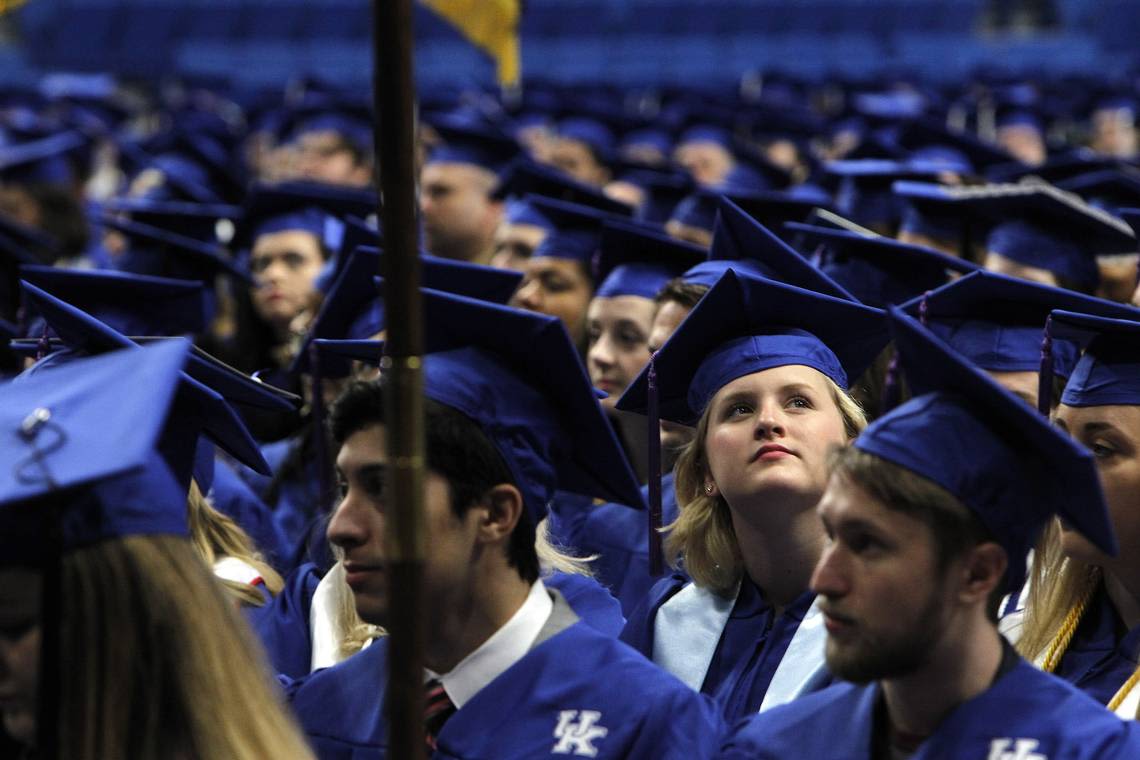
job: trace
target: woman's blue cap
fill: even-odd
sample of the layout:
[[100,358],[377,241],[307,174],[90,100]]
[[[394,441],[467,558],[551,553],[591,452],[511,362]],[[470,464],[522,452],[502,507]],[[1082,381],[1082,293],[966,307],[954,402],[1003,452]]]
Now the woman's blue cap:
[[997,383],[912,318],[893,306],[890,312],[891,329],[900,362],[914,397],[872,423],[853,443],[855,447],[904,468],[939,485],[970,509],[1005,550],[1009,564],[1005,580],[1006,592],[1020,588],[1025,578],[1026,558],[1047,521],[1056,514],[1110,555],[1116,555],[1117,546],[1093,457],[1026,404]]
[[762,277],[838,298],[856,300],[845,288],[815,266],[770,230],[752,218],[730,200],[722,198],[719,207],[720,211],[707,260],[685,272],[683,276],[686,282],[712,287],[729,268],[743,273]]
[[[1054,308],[1128,318],[1133,309],[1110,301],[1042,284],[1029,282],[984,270],[980,270],[901,305],[907,313],[920,318],[930,330],[981,369],[994,372],[1040,371],[1042,332],[1049,314]],[[1058,341],[1052,346],[1053,370],[1057,376],[1069,377],[1077,360],[1077,347],[1065,341]]]
[[994,221],[986,240],[987,250],[1023,264],[1046,270],[1084,290],[1093,291],[1100,280],[1095,256],[1135,252],[1136,241],[1131,229],[1121,220],[1088,204],[1078,196],[1044,182],[1028,180],[1017,184],[956,187],[914,182],[899,182],[893,187],[896,195],[959,210],[966,215],[985,218]]
[[819,263],[820,270],[847,289],[862,303],[880,308],[890,305],[898,305],[948,283],[953,275],[964,275],[979,270],[978,266],[967,261],[920,246],[904,244],[889,237],[860,235],[849,231],[798,223],[787,223],[785,229],[815,241],[824,248]]
[[343,234],[343,218],[350,215],[363,218],[376,213],[379,208],[377,197],[372,191],[313,182],[290,182],[273,185],[261,184],[253,186],[245,200],[243,221],[233,245],[233,249],[252,248],[258,236],[288,230],[298,230],[312,233],[327,247],[335,252],[340,246],[340,238]]
[[[0,564],[41,564],[45,542],[46,497],[60,506],[60,545],[64,552],[118,536],[156,534],[186,535],[186,493],[166,468],[156,448],[171,415],[190,343],[182,339],[160,346],[119,350],[83,359],[5,384],[0,395],[0,432],[8,466],[0,469]],[[133,384],[130,394],[123,394],[124,383]]]
[[1054,338],[1073,340],[1080,344],[1084,351],[1068,379],[1060,403],[1076,407],[1115,405],[1140,405],[1140,310],[1134,310],[1130,319],[1107,317],[1062,310],[1056,310],[1050,314],[1049,331]]
[[648,409],[649,372],[654,370],[659,394],[660,418],[688,425],[695,424],[717,391],[733,379],[775,367],[798,364],[814,368],[845,390],[871,364],[888,341],[884,312],[850,301],[730,270],[711,288],[618,401],[617,409],[645,414]]
[[607,222],[603,227],[595,281],[600,283],[593,296],[602,297],[635,296],[653,300],[666,283],[705,259],[706,254],[702,248],[675,239],[655,230],[627,223]]

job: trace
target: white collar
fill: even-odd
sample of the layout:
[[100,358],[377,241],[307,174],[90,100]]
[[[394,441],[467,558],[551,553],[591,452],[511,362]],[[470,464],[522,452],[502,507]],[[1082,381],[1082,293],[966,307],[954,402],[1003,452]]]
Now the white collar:
[[451,700],[457,709],[461,708],[483,688],[508,669],[528,652],[553,611],[553,600],[546,590],[542,581],[538,580],[533,584],[525,601],[510,619],[479,647],[468,655],[449,672],[440,677],[428,671],[429,677],[438,677]]

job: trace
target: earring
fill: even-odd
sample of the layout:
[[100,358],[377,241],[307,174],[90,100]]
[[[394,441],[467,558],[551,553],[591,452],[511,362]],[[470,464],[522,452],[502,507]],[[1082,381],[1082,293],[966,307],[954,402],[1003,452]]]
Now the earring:
[[707,495],[711,495],[713,493],[714,487],[712,484],[705,484],[704,488],[705,492]]

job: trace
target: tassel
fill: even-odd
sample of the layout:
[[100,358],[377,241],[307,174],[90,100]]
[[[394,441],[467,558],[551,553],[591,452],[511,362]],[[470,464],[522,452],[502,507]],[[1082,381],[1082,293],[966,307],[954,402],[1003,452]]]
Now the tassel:
[[1051,315],[1046,319],[1041,346],[1041,356],[1039,370],[1038,397],[1038,411],[1048,418],[1052,404],[1053,362],[1051,326]]
[[659,403],[656,368],[654,360],[651,356],[648,368],[647,378],[648,382],[648,490],[649,501],[648,508],[648,539],[649,571],[652,577],[660,576],[664,571],[663,552],[660,529],[662,525],[661,458]]

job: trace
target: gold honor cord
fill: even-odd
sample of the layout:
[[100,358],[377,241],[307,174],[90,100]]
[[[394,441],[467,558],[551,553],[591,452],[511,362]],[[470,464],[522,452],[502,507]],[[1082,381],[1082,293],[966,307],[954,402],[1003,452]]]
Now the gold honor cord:
[[[1042,668],[1045,672],[1054,673],[1068,648],[1074,635],[1101,580],[1101,574],[1099,570],[1094,569],[1090,576],[1086,589],[1074,607],[1070,610],[1049,647]],[[1113,712],[1117,709],[1140,680],[1140,667],[1138,667],[1115,694],[1107,705],[1107,709]]]

